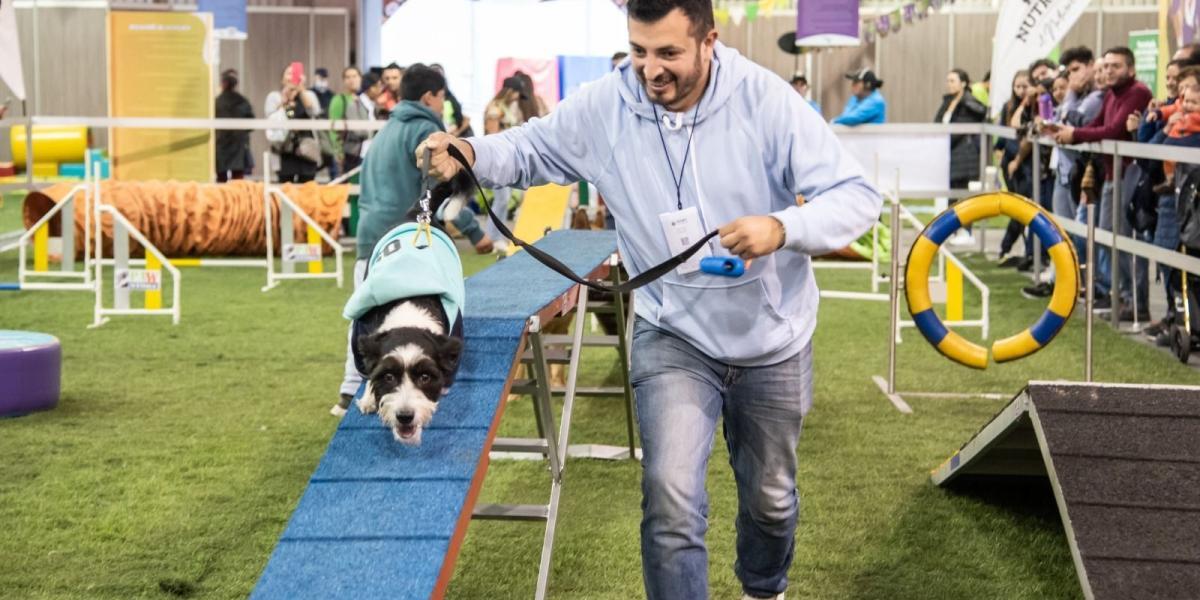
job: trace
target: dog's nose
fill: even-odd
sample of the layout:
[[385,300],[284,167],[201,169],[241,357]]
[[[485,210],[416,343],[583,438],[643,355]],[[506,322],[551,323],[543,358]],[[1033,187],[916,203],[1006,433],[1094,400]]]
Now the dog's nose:
[[397,419],[399,423],[405,425],[411,425],[414,418],[414,414],[410,412],[403,412],[397,414]]

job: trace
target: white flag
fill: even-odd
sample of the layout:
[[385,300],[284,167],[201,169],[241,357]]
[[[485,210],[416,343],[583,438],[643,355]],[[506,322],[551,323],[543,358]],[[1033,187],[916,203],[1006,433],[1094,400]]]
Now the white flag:
[[1011,82],[1016,72],[1026,68],[1035,60],[1046,57],[1061,40],[1078,19],[1088,4],[1090,0],[1002,0],[993,42],[990,101],[992,115],[996,116],[1011,94]]
[[0,0],[0,78],[19,100],[25,100],[26,96],[20,50],[15,11],[12,0]]

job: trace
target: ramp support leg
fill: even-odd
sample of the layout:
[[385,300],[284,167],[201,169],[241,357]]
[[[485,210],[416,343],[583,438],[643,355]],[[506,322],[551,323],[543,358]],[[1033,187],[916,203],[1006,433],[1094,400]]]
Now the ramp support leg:
[[535,407],[544,430],[542,433],[547,442],[551,473],[555,481],[560,481],[562,468],[561,459],[558,453],[557,433],[555,430],[550,385],[549,371],[545,355],[539,317],[530,318],[530,335],[529,340],[534,360],[532,366],[536,387],[534,395]]
[[[631,353],[630,344],[634,319],[632,315],[633,295],[629,296],[629,310],[627,311],[623,294],[614,293],[615,311],[617,326],[618,350],[623,384],[626,413],[628,443],[630,460],[637,460],[634,422],[634,402],[633,393],[630,381],[630,361]],[[619,263],[615,256],[611,263],[612,279],[615,285],[619,285],[621,281]]]

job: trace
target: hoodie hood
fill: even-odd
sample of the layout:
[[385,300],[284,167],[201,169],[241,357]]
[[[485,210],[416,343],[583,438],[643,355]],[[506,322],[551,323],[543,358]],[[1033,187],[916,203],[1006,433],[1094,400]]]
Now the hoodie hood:
[[442,124],[441,115],[435,113],[424,105],[415,101],[405,100],[397,104],[389,118],[403,122],[409,122],[417,120],[426,120],[436,124]]
[[[688,112],[696,114],[696,124],[702,123],[710,116],[724,107],[737,89],[741,87],[748,74],[747,61],[736,61],[739,54],[735,49],[729,48],[718,40],[714,46],[713,59],[710,66],[708,85],[698,104]],[[638,78],[631,60],[626,60],[619,67],[620,83],[618,87],[620,95],[627,107],[640,117],[653,121],[655,117],[655,110],[660,115],[665,113],[675,114],[651,102],[641,82]]]

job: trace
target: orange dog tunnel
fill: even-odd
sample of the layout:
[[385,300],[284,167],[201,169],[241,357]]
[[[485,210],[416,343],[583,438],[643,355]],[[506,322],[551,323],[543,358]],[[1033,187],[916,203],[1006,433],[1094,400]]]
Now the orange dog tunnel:
[[[171,257],[231,256],[261,255],[266,252],[264,217],[263,183],[238,181],[222,184],[205,184],[181,182],[123,182],[107,180],[100,183],[101,202],[114,206],[163,253]],[[280,185],[280,189],[327,232],[336,232],[349,196],[350,185],[321,186],[315,183]],[[23,207],[23,220],[26,228],[30,227],[67,196],[74,185],[66,182],[27,195]],[[87,203],[77,200],[74,204],[75,256],[82,256]],[[112,246],[112,221],[106,216],[101,222],[104,250],[110,253]],[[306,239],[306,226],[300,218],[293,218],[294,239]],[[48,222],[50,236],[61,236],[61,220],[57,215]],[[280,209],[278,198],[271,196],[272,223],[279,223]],[[279,251],[280,241],[276,236],[275,247]],[[333,249],[326,247],[323,251],[328,255]],[[142,251],[138,246],[134,253],[139,256]]]

